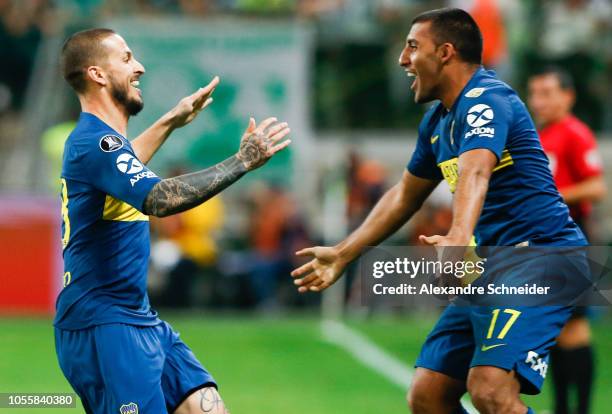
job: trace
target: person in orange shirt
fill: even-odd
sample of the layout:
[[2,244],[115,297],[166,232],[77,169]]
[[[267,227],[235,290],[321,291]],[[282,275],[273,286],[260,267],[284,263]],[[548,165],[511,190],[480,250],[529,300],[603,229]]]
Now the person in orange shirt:
[[502,14],[496,0],[474,0],[469,11],[472,16],[480,28],[483,38],[483,45],[482,62],[485,67],[490,68],[495,68],[507,57],[507,47],[505,26]]

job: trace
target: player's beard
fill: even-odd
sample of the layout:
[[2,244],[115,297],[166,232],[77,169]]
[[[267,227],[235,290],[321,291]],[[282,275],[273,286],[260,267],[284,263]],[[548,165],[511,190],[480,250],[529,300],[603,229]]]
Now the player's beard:
[[111,93],[112,96],[118,104],[124,107],[129,116],[133,116],[137,114],[142,110],[144,106],[144,102],[140,99],[135,99],[130,97],[128,87],[124,86],[112,78],[110,79]]

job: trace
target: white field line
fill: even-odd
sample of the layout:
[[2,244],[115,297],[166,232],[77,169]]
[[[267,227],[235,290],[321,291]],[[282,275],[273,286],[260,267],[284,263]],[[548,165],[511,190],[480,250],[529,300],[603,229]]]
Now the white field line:
[[[414,372],[414,370],[397,358],[388,353],[365,336],[352,329],[340,322],[332,320],[323,320],[321,325],[323,338],[327,341],[338,346],[343,349],[365,366],[376,372],[404,391],[407,391],[411,384]],[[477,414],[476,410],[467,398],[463,398],[462,403],[465,409],[470,413]]]

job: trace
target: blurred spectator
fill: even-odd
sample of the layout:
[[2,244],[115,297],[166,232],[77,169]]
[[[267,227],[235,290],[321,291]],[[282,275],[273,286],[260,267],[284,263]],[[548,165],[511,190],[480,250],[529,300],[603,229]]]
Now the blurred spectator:
[[229,11],[237,13],[262,14],[280,14],[278,13],[287,14],[295,12],[295,0],[217,0],[218,5],[222,11]]
[[4,106],[9,105],[15,109],[21,108],[35,60],[37,50],[43,36],[50,34],[54,28],[55,21],[49,0],[29,0],[25,1],[9,0],[0,0],[0,61],[5,62],[0,67],[0,113],[4,109],[2,105],[4,100]]
[[182,13],[188,16],[196,16],[201,17],[206,16],[212,13],[215,6],[215,0],[178,0],[179,6]]
[[571,113],[575,100],[575,93],[572,79],[569,74],[559,68],[551,67],[534,74],[529,81],[529,95],[528,102],[538,126],[543,148],[547,154],[555,181],[564,200],[570,207],[571,216],[593,242],[593,226],[591,222],[592,202],[599,201],[605,196],[606,186],[603,176],[602,162],[593,133],[587,126]]
[[447,234],[450,229],[452,222],[452,209],[450,203],[438,203],[428,200],[415,216],[412,220],[412,225],[409,232],[408,239],[409,245],[418,245],[422,243],[418,240],[420,235],[442,234]]
[[606,0],[549,0],[544,3],[546,17],[543,23],[541,41],[542,53],[552,59],[557,59],[567,57],[577,53],[585,53],[592,54],[600,51],[603,46],[601,42],[603,31],[609,28],[612,11],[612,5]]
[[68,137],[76,125],[76,121],[67,121],[55,125],[47,129],[43,134],[41,138],[42,152],[45,156],[47,160],[47,167],[45,175],[48,181],[48,187],[55,195],[59,194],[59,182],[61,174],[64,145]]
[[[210,302],[210,297],[214,289],[218,273],[216,269],[218,253],[215,233],[223,227],[225,210],[221,197],[217,196],[200,205],[180,214],[159,219],[151,217],[151,224],[158,237],[152,249],[152,260],[155,267],[165,273],[165,279],[161,293],[156,303],[163,306],[180,307],[189,307],[202,302]],[[175,170],[172,175],[177,175]]]
[[[374,160],[365,160],[358,155],[355,151],[351,151],[349,155],[348,176],[347,212],[349,232],[355,230],[365,219],[377,202],[386,191],[386,172],[383,166],[378,162]],[[349,266],[346,277],[346,294],[351,305],[356,305],[360,297],[361,279],[355,279],[356,271],[355,264]]]
[[577,116],[596,129],[601,128],[602,124],[603,108],[602,103],[606,96],[606,80],[605,57],[610,45],[605,43],[612,28],[612,4],[606,0],[561,0],[553,1],[549,0],[543,3],[543,21],[533,24],[539,24],[538,30],[541,34],[539,40],[539,47],[535,54],[536,63],[545,66],[552,64],[562,67],[568,71],[574,80],[577,99],[575,112]]
[[460,1],[454,1],[453,5],[469,12],[477,23],[482,33],[483,39],[483,50],[482,57],[483,65],[488,68],[495,69],[507,59],[507,49],[505,24],[500,7],[497,0],[462,0]]
[[384,167],[378,162],[373,160],[364,160],[354,151],[349,154],[348,185],[348,192],[347,213],[349,224],[349,230],[351,231],[361,224],[379,199],[380,199],[386,190],[385,186],[386,174]]
[[[280,189],[262,184],[253,192],[253,210],[251,215],[250,236],[250,245],[252,249],[252,260],[250,272],[250,281],[256,304],[259,309],[266,311],[275,309],[279,304],[279,282],[290,284],[291,280],[288,276],[290,272],[297,264],[295,252],[309,245],[310,241],[303,220],[299,215],[295,201],[290,194]],[[289,291],[294,292],[292,285]]]
[[345,2],[345,0],[299,0],[297,7],[297,12],[299,16],[306,18],[319,18],[327,14],[332,13],[341,9]]

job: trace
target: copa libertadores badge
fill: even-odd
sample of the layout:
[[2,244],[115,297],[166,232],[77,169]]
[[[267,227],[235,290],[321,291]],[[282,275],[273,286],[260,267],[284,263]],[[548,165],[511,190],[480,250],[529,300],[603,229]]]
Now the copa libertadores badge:
[[124,144],[123,145],[123,140],[119,137],[115,135],[106,135],[101,138],[99,145],[101,150],[105,152],[113,152],[122,148]]

